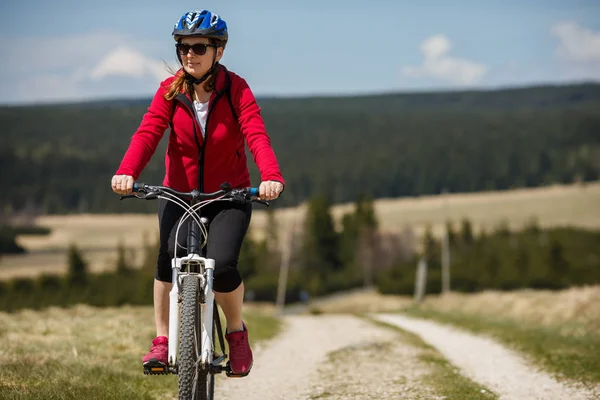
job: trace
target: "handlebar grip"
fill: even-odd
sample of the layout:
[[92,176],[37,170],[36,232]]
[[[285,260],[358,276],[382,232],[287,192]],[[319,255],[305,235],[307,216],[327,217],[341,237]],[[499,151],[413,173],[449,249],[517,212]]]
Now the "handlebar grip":
[[144,188],[145,184],[140,182],[134,182],[132,191],[134,192],[138,192],[139,190]]
[[257,188],[251,187],[250,189],[249,187],[249,192],[251,196],[259,196],[259,188]]

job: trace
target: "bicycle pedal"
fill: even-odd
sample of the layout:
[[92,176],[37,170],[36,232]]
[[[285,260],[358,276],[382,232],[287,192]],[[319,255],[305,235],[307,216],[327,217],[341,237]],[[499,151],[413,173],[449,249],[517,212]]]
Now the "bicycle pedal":
[[227,377],[232,378],[241,378],[245,377],[250,373],[251,369],[251,367],[246,373],[242,374],[236,374],[231,370],[230,365],[228,362],[224,369]]
[[167,366],[163,363],[155,360],[151,360],[143,365],[143,371],[145,375],[164,375],[169,374],[169,370]]

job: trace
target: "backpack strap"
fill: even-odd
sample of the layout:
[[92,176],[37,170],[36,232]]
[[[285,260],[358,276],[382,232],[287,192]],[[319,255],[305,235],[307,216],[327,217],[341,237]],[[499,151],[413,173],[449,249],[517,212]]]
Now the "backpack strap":
[[[185,94],[181,93],[176,96],[177,101],[179,101],[185,104],[190,111],[194,111],[196,109],[191,101]],[[175,100],[174,102],[174,109],[175,107]],[[193,114],[194,116],[195,118],[195,114]]]
[[234,117],[236,122],[239,124],[238,115],[233,104],[231,92],[231,78],[230,74],[226,69],[225,71],[226,75],[225,88],[225,93],[232,113]]

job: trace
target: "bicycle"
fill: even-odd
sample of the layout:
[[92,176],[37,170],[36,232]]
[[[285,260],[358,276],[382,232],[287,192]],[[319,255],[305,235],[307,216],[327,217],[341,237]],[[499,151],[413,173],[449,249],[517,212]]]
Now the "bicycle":
[[[180,192],[164,186],[155,186],[135,182],[132,194],[122,195],[120,199],[133,198],[150,200],[158,198],[173,202],[182,207],[185,211],[179,222],[174,243],[178,244],[177,236],[182,225],[191,217],[188,229],[187,255],[182,257],[175,256],[172,260],[173,286],[170,292],[169,317],[168,365],[148,363],[144,367],[144,374],[178,374],[178,399],[210,400],[214,399],[214,384],[215,374],[225,372],[227,376],[236,376],[231,371],[225,350],[224,337],[219,314],[219,309],[212,292],[213,274],[215,263],[214,259],[206,258],[205,247],[208,237],[208,220],[200,216],[200,208],[214,201],[256,202],[269,206],[268,202],[258,198],[258,188],[232,189],[229,183],[221,184],[221,190],[211,193],[200,193],[197,189],[190,192]],[[220,346],[221,354],[216,354],[216,342],[217,338]]]

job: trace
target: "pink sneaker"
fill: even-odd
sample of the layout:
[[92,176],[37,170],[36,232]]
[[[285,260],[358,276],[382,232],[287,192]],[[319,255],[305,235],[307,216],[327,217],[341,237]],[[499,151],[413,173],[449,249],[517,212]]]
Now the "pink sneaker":
[[149,353],[144,356],[142,360],[144,365],[152,365],[157,364],[158,367],[162,363],[165,367],[168,366],[168,338],[164,336],[159,336],[152,341],[152,345]]
[[225,336],[229,346],[229,361],[231,372],[227,376],[234,377],[243,377],[248,375],[253,365],[253,356],[248,340],[248,331],[246,326],[243,322],[243,331],[228,333]]

